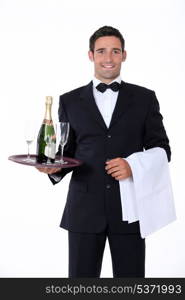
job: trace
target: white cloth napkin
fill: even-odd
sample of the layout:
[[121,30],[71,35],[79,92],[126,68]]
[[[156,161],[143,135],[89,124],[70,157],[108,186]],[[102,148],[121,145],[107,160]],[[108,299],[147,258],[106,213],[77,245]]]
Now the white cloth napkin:
[[176,215],[173,195],[167,156],[165,150],[159,147],[155,147],[143,152],[136,152],[124,159],[128,162],[131,168],[133,176],[119,181],[122,211],[122,217],[123,221],[128,221],[128,223],[139,221],[141,237],[143,238],[176,220]]

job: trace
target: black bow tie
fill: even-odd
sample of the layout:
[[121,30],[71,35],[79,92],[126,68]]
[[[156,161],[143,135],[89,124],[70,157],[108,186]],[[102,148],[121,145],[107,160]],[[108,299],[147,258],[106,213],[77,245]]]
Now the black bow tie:
[[105,84],[106,83],[101,83],[96,86],[96,89],[101,92],[103,93],[105,92],[107,88],[109,88],[113,90],[115,92],[119,90],[121,85],[117,82],[116,81],[114,82],[109,85]]

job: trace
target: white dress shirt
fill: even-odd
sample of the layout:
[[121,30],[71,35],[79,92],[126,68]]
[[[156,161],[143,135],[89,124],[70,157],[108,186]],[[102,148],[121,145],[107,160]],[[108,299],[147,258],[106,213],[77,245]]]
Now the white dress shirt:
[[[115,92],[110,89],[111,88],[108,89],[103,93],[97,90],[96,87],[96,86],[102,82],[95,77],[93,79],[93,93],[95,100],[97,106],[104,120],[107,127],[108,129],[109,127],[112,116],[116,103],[118,96],[119,91]],[[119,76],[111,82],[110,83],[110,84],[115,81],[119,83],[121,83],[121,77]]]

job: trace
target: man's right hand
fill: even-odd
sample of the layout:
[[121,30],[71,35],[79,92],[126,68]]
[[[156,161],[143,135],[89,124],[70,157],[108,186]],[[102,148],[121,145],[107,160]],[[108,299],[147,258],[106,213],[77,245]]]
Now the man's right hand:
[[39,168],[37,167],[35,168],[41,172],[45,173],[46,174],[53,174],[57,172],[61,171],[61,168]]

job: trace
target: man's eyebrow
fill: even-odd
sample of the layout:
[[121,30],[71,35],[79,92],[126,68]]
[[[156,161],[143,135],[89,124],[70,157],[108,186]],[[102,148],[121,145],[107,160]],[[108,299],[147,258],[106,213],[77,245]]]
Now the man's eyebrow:
[[107,48],[100,48],[96,49],[96,51],[98,51],[106,49]]
[[117,50],[121,52],[122,50],[119,48],[113,48],[113,50]]
[[[97,49],[96,50],[96,51],[105,50],[107,48],[99,48]],[[119,48],[112,48],[112,50],[117,50],[121,52],[121,49]]]

